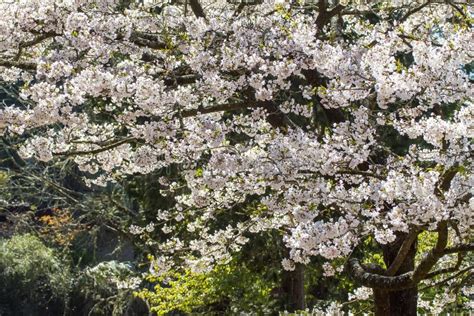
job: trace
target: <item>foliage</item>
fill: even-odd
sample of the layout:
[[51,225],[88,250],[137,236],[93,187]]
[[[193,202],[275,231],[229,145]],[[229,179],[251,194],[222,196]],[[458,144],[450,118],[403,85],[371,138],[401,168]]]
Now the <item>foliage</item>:
[[251,313],[269,313],[274,303],[271,298],[270,293],[275,285],[263,279],[257,274],[253,273],[243,265],[237,265],[232,262],[226,265],[218,265],[208,272],[195,273],[189,270],[183,272],[169,271],[158,274],[154,273],[147,275],[146,280],[154,285],[152,290],[146,289],[136,292],[136,295],[148,301],[152,310],[159,315],[165,315],[170,312],[177,311],[189,313],[198,311],[202,312]]
[[149,281],[158,284],[154,286],[154,291],[144,289],[136,295],[146,300],[151,304],[151,310],[160,315],[165,315],[170,312],[175,311],[180,311],[189,313],[201,306],[215,302],[216,298],[216,293],[211,280],[207,274],[201,273],[197,274],[186,270],[185,274],[169,272],[162,276],[152,276],[146,279]]
[[30,234],[16,235],[9,239],[0,239],[0,265],[1,295],[0,304],[10,305],[10,308],[19,308],[22,304],[29,303],[35,303],[46,308],[48,301],[53,300],[60,306],[66,303],[68,299],[67,295],[70,291],[72,284],[72,275],[69,267],[64,259],[59,256],[57,252],[52,249],[47,247],[39,238]]
[[39,217],[39,220],[42,225],[39,230],[39,234],[43,236],[51,239],[51,241],[57,243],[60,247],[64,247],[69,245],[74,239],[78,233],[84,229],[81,225],[74,223],[71,212],[68,210],[54,208],[50,210],[52,214],[50,215],[44,215]]

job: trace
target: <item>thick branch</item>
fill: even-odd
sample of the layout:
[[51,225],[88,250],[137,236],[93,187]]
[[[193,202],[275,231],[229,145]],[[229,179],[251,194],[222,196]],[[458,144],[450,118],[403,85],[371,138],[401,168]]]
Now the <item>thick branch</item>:
[[444,221],[439,223],[438,230],[438,237],[437,242],[434,248],[429,251],[421,261],[417,268],[415,269],[414,274],[414,280],[418,281],[424,278],[429,272],[437,262],[444,254],[444,251],[447,245],[448,239],[448,223]]
[[206,17],[203,9],[199,1],[200,0],[189,0],[189,3],[194,14],[197,18],[202,18],[206,19]]
[[413,244],[416,240],[418,236],[419,232],[417,229],[410,231],[409,233],[406,237],[401,246],[398,252],[396,257],[388,269],[387,268],[386,275],[389,276],[394,276],[398,271],[400,267],[403,263]]
[[136,45],[141,47],[145,47],[153,49],[166,49],[167,47],[166,43],[162,42],[160,38],[158,36],[135,31],[134,33],[133,31],[129,39],[129,40]]
[[185,75],[170,77],[165,77],[164,79],[164,83],[169,86],[178,85],[184,85],[191,84],[195,83],[198,77],[197,75],[193,74],[189,74]]
[[327,9],[327,5],[326,0],[320,0],[319,3],[319,11],[318,16],[316,20],[316,25],[318,29],[318,33],[320,33],[322,29],[331,19],[333,17],[342,12],[342,10],[346,7],[344,6],[339,4],[331,10],[329,12]]
[[398,276],[386,276],[368,272],[366,270],[360,263],[358,259],[353,258],[348,261],[348,266],[350,275],[355,281],[364,286],[369,287],[375,289],[382,289],[388,291],[393,291],[411,288],[415,287],[416,283],[413,278],[413,272],[409,272],[402,274]]

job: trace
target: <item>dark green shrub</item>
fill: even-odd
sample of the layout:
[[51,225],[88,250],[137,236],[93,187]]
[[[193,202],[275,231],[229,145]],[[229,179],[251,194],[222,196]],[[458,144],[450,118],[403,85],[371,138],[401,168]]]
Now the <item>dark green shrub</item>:
[[49,248],[37,237],[29,234],[15,235],[9,239],[0,239],[0,285],[0,315],[53,315],[61,314],[66,307],[71,285],[71,273],[68,265],[53,249]]

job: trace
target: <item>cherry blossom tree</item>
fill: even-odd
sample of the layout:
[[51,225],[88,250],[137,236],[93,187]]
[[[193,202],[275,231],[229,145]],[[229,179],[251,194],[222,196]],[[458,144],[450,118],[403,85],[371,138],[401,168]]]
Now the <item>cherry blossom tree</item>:
[[[376,315],[416,315],[418,287],[432,286],[434,281],[468,293],[472,278],[473,172],[474,103],[468,68],[473,58],[472,7],[455,1],[400,4],[380,1],[366,6],[347,3],[262,1],[258,3],[215,1],[13,0],[0,2],[0,77],[4,82],[21,85],[21,104],[0,107],[0,133],[25,135],[26,140],[18,151],[23,157],[44,161],[71,160],[80,168],[90,186],[104,186],[133,174],[147,174],[166,168],[178,169],[179,176],[160,177],[161,191],[174,199],[173,207],[156,210],[157,219],[146,227],[131,226],[136,235],[159,228],[170,237],[164,242],[154,242],[158,250],[152,267],[159,273],[176,263],[201,272],[227,261],[256,235],[273,230],[280,233],[289,252],[282,268],[301,276],[294,298],[296,309],[304,309],[301,275],[313,256],[326,259],[325,274],[348,273],[358,285],[373,289]],[[383,263],[368,262],[360,250],[372,242],[383,255]],[[437,237],[432,248],[417,256],[417,240],[426,234]],[[446,303],[453,297],[447,294],[442,298]]]

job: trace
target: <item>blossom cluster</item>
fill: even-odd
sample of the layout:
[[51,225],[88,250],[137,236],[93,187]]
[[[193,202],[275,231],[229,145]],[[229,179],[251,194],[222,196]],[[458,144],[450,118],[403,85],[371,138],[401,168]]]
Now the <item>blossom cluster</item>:
[[[105,185],[132,174],[146,174],[178,164],[180,180],[162,178],[162,194],[174,196],[177,205],[167,210],[157,210],[157,221],[145,227],[132,226],[133,234],[149,232],[158,227],[170,238],[159,246],[163,264],[176,253],[195,270],[209,269],[213,264],[224,262],[250,240],[249,235],[274,230],[281,232],[289,253],[282,266],[289,270],[317,255],[329,260],[347,256],[369,235],[382,245],[393,242],[398,234],[420,226],[434,231],[440,221],[455,221],[463,239],[473,224],[473,164],[474,109],[472,84],[464,67],[472,62],[472,30],[461,23],[457,12],[447,4],[429,5],[393,24],[386,21],[388,14],[381,9],[378,24],[354,15],[344,16],[346,22],[336,30],[325,30],[345,36],[321,36],[318,12],[296,12],[288,5],[266,1],[256,10],[239,15],[231,3],[209,2],[205,17],[185,16],[178,5],[165,5],[159,14],[138,3],[121,9],[119,0],[25,0],[0,3],[0,79],[7,83],[21,86],[22,105],[0,107],[0,133],[26,135],[20,155],[47,162],[58,159],[73,159],[90,185]],[[187,234],[196,237],[184,240],[174,233],[186,217]],[[234,215],[224,228],[214,226],[223,213]],[[447,174],[454,174],[446,185]]]

